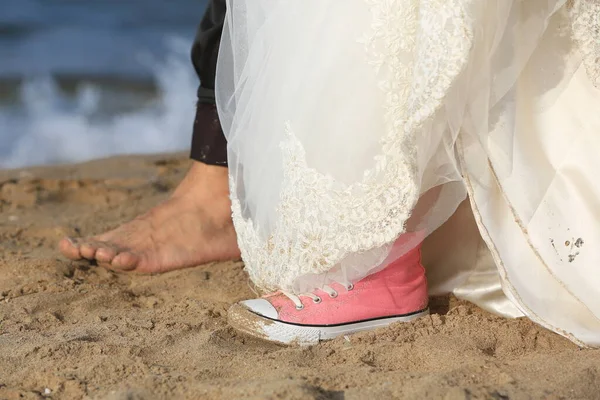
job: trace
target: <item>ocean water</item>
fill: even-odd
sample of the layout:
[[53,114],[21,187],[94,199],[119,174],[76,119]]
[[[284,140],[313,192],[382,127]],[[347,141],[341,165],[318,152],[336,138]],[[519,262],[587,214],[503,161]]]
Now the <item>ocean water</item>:
[[45,164],[74,162],[120,154],[164,152],[182,150],[189,148],[194,113],[195,95],[198,82],[191,65],[189,53],[193,37],[206,5],[205,0],[0,0],[0,169]]

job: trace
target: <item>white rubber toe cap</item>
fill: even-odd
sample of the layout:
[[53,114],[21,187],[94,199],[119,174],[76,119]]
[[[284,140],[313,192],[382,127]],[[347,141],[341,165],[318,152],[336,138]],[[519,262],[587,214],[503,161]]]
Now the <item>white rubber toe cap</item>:
[[255,313],[268,318],[273,319],[278,319],[278,313],[277,311],[270,302],[264,299],[253,299],[244,301],[240,303]]

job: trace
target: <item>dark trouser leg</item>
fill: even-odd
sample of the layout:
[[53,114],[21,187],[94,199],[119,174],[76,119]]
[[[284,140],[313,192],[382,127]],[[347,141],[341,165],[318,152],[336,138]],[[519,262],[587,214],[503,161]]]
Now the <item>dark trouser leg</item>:
[[191,55],[193,64],[201,83],[198,92],[197,112],[194,123],[191,150],[191,159],[210,165],[227,166],[227,143],[220,124],[215,104],[215,96],[214,92],[217,60],[220,42],[226,11],[226,0],[210,0],[209,4],[199,27],[192,49]]

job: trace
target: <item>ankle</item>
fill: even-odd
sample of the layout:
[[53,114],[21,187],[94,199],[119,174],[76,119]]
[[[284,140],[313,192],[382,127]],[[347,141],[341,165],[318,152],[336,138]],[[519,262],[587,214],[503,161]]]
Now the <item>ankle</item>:
[[195,161],[194,162],[184,178],[174,191],[171,198],[188,198],[192,201],[197,202],[205,198],[215,200],[229,197],[228,176],[228,170],[226,167],[209,165]]

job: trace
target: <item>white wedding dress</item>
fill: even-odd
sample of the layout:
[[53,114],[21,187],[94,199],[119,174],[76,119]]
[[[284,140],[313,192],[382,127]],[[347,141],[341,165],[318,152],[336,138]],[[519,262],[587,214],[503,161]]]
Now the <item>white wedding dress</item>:
[[600,1],[586,0],[228,0],[228,16],[220,51],[217,81],[217,104],[228,141],[233,216],[246,268],[255,284],[267,290],[308,291],[334,280],[357,280],[385,266],[425,238],[424,255],[432,294],[452,292],[498,314],[514,317],[524,315],[582,345],[600,346],[600,180]]

